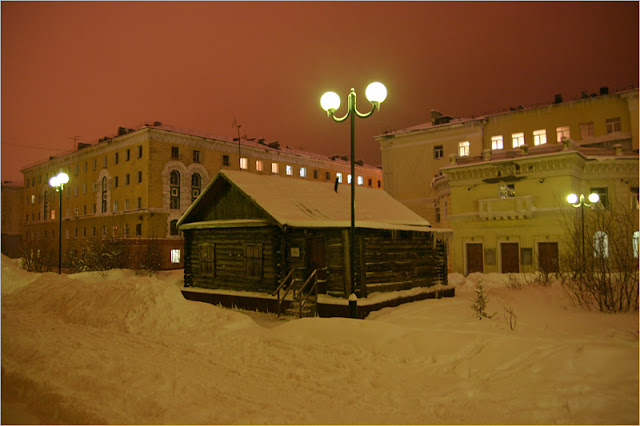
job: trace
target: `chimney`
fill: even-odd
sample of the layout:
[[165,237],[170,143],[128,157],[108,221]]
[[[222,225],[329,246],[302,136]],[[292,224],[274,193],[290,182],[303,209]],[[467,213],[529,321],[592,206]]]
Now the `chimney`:
[[562,94],[555,94],[555,97],[554,104],[558,104],[563,102]]
[[601,87],[600,89],[600,93],[601,97],[603,95],[607,95],[609,94],[609,90],[608,87]]
[[436,125],[438,118],[440,118],[443,114],[436,110],[431,109],[431,116],[432,124]]

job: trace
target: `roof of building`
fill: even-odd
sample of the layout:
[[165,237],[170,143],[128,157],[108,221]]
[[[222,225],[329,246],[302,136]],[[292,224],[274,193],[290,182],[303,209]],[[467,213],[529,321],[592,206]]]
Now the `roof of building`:
[[[294,227],[318,227],[346,228],[350,227],[350,193],[352,188],[338,184],[336,193],[334,184],[329,182],[315,182],[278,176],[260,175],[246,172],[222,170],[212,181],[177,223],[183,229],[203,227],[197,224],[197,218],[192,213],[199,202],[205,198],[207,193],[219,179],[224,179],[239,190],[262,209],[278,224]],[[356,227],[363,228],[422,231],[431,231],[430,223],[393,198],[383,190],[356,186],[355,194],[356,214]],[[210,221],[211,226],[215,226],[215,221]]]

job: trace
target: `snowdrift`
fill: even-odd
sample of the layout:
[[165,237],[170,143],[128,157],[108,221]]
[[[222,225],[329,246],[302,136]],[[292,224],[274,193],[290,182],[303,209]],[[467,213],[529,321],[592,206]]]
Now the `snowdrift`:
[[[456,297],[419,301],[374,312],[365,320],[334,318],[279,321],[273,315],[234,311],[183,299],[179,291],[180,271],[139,278],[129,271],[112,271],[107,278],[91,273],[67,275],[26,273],[3,256],[2,265],[2,423],[161,424],[638,424],[638,313],[608,315],[572,308],[558,286],[545,287],[529,285],[520,290],[509,289],[504,275],[449,275],[449,282],[456,286]],[[470,307],[478,281],[488,289],[490,319],[476,320]],[[505,320],[506,308],[518,315],[513,331]]]

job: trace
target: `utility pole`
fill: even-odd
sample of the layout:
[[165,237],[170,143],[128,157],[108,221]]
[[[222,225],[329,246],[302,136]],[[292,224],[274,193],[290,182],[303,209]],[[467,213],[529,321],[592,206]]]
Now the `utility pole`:
[[72,139],[73,139],[73,144],[72,151],[76,151],[77,149],[77,142],[80,137],[81,139],[81,136],[73,136],[69,138]]
[[[238,164],[240,171],[241,169],[241,152],[240,133],[240,129],[241,125],[239,124],[235,118],[234,119],[232,126],[235,127],[237,127],[238,137],[237,136],[238,146],[239,157]],[[235,137],[234,140],[236,139]]]

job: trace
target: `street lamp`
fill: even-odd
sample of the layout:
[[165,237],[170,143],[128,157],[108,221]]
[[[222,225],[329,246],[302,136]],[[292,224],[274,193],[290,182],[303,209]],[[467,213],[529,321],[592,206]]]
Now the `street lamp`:
[[350,157],[351,173],[351,220],[349,238],[351,296],[349,297],[350,317],[356,318],[357,297],[355,295],[355,270],[354,266],[355,248],[354,243],[355,221],[355,187],[356,183],[355,168],[355,117],[367,118],[372,115],[375,111],[380,109],[380,104],[387,98],[387,91],[385,86],[381,83],[377,82],[373,82],[366,87],[365,94],[372,106],[372,110],[368,113],[363,114],[356,110],[356,96],[355,89],[352,88],[348,96],[348,109],[346,114],[342,117],[336,117],[335,114],[340,105],[340,97],[334,92],[326,92],[320,99],[321,106],[334,121],[338,122],[342,122],[351,116],[351,153]]
[[586,202],[585,196],[582,194],[579,196],[573,193],[566,197],[567,202],[571,204],[576,208],[580,207],[581,211],[581,223],[582,245],[582,260],[581,271],[584,272],[585,262],[585,243],[584,220],[584,207],[590,207],[599,201],[599,195],[595,193],[589,194]]
[[54,188],[59,194],[59,210],[58,214],[59,222],[59,229],[58,260],[58,273],[61,274],[61,243],[62,237],[61,232],[62,228],[61,224],[62,212],[62,193],[65,184],[69,182],[69,177],[65,172],[61,172],[57,175],[52,177],[49,181],[49,185]]

